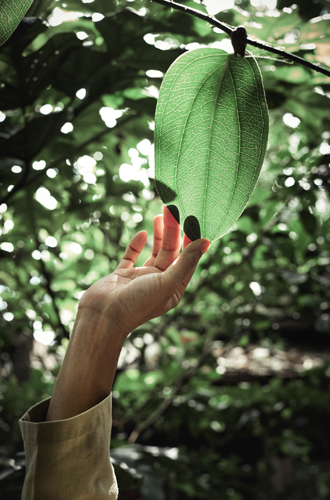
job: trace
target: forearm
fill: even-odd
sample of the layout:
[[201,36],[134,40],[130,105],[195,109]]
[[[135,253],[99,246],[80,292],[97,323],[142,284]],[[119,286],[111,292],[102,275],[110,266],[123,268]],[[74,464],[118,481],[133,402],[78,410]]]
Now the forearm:
[[123,343],[128,333],[143,323],[168,311],[178,304],[203,252],[203,240],[189,244],[178,257],[180,244],[180,227],[166,208],[164,226],[161,217],[156,217],[154,223],[154,239],[153,254],[141,268],[134,267],[148,237],[145,231],[138,232],[132,239],[115,271],[101,279],[86,291],[80,302],[77,317],[66,354],[50,400],[40,403],[26,413],[20,421],[25,444],[27,460],[27,475],[23,495],[28,500],[92,499],[99,500],[117,498],[117,487],[109,457],[111,426],[111,397],[107,398],[111,391],[118,360]]
[[119,356],[126,334],[119,329],[109,318],[98,315],[94,315],[89,311],[82,310],[78,313],[65,357],[54,388],[46,419],[48,421],[66,419],[80,414],[95,406],[110,394]]

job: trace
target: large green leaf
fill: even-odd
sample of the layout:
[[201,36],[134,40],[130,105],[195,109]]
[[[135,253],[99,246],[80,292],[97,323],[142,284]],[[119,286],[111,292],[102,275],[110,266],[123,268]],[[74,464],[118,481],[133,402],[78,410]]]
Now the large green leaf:
[[259,67],[253,58],[236,57],[214,48],[203,48],[186,53],[175,61],[166,74],[160,91],[155,118],[155,170],[156,186],[160,196],[191,239],[202,237],[214,241],[229,231],[244,209],[257,182],[266,150],[269,126],[267,106]]
[[4,43],[11,35],[17,27],[21,21],[31,4],[33,0],[0,0],[0,45]]

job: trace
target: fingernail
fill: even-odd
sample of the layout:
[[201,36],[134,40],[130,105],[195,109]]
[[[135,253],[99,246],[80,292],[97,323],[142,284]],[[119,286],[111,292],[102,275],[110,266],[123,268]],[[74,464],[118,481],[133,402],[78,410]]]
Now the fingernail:
[[209,241],[207,241],[203,243],[201,249],[202,254],[203,254],[207,251],[210,246],[211,242]]

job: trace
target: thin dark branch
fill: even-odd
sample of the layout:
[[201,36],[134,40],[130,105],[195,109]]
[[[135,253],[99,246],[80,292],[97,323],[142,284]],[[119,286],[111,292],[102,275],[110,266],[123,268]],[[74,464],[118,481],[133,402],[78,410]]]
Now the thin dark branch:
[[62,322],[59,309],[56,303],[56,297],[54,292],[51,286],[51,282],[52,278],[51,274],[49,273],[43,260],[41,258],[40,262],[41,270],[45,279],[45,287],[48,294],[51,298],[53,307],[59,326],[61,330],[61,333],[56,335],[56,339],[59,341],[65,338],[70,339],[70,333]]
[[198,371],[204,364],[205,360],[212,351],[212,341],[215,334],[210,335],[206,343],[205,343],[197,365],[196,365],[181,373],[174,383],[172,385],[172,394],[167,398],[149,415],[147,419],[139,424],[132,432],[128,438],[128,443],[135,443],[141,433],[149,427],[161,416],[174,400],[176,395],[181,389]]
[[330,77],[330,71],[324,68],[320,65],[312,63],[300,57],[293,54],[289,53],[260,41],[254,40],[250,38],[247,38],[247,43],[253,46],[283,57],[286,59],[302,65],[315,71],[323,74]]
[[[32,184],[37,180],[45,175],[45,174],[50,168],[54,168],[66,160],[68,156],[67,153],[63,155],[50,162],[46,168],[40,171],[29,177],[25,175],[24,177],[19,180],[12,190],[5,195],[3,199],[0,200],[0,205],[3,203],[7,203],[10,198],[16,193],[22,189]],[[102,130],[85,141],[76,147],[72,154],[76,154],[80,151],[85,149],[88,145],[100,139],[108,133],[111,133],[111,130],[115,130],[122,126],[132,119],[141,116],[137,113],[133,114],[127,115],[120,119],[119,119],[115,128],[111,129],[106,127]]]
[[[111,133],[111,130],[116,130],[127,123],[132,119],[140,116],[139,113],[133,113],[129,114],[118,120],[116,127],[110,130],[107,126],[102,130],[85,141],[77,146],[72,154],[75,155],[82,150],[83,150],[89,145],[97,141],[102,138],[105,134]],[[60,164],[67,159],[68,155],[69,154],[65,154],[51,162],[49,164],[46,168],[32,176],[27,182],[26,185],[30,185],[31,184],[46,173],[48,169],[57,167]]]
[[[29,178],[26,185],[34,184],[33,183],[45,174],[49,169],[54,168],[58,166],[68,158],[68,154],[66,152],[65,154],[57,158],[48,164],[48,166],[41,171],[38,172]],[[88,145],[98,140],[108,133],[110,128],[106,127],[104,129],[77,146],[72,154],[75,155],[80,151],[85,149]]]
[[230,36],[233,31],[234,31],[231,27],[226,24],[221,22],[214,18],[196,9],[179,4],[171,0],[149,0],[152,2],[156,3],[190,14],[207,22],[222,30]]
[[[48,294],[51,298],[54,311],[57,319],[58,325],[61,329],[61,333],[56,335],[57,341],[61,340],[64,338],[70,339],[70,333],[62,322],[59,309],[56,302],[56,296],[51,286],[52,276],[50,272],[49,272],[43,259],[39,259],[41,271],[45,279],[45,283],[44,285],[46,290]],[[35,216],[32,208],[31,215],[31,221],[34,228],[34,238],[37,251],[40,247],[41,243],[38,236],[36,225]]]
[[[246,40],[247,43],[253,46],[267,51],[285,58],[286,59],[302,65],[330,77],[330,71],[317,64],[310,63],[310,62],[293,54],[284,51],[284,50],[271,46],[264,42],[254,40],[248,37]],[[226,33],[231,37],[231,33],[235,30],[226,24],[219,21],[214,17],[212,17],[196,9],[179,4],[170,0],[149,0],[151,1],[192,15],[207,22],[212,25],[220,29]]]
[[28,163],[24,163],[23,167],[24,169],[22,174],[20,178],[14,186],[11,191],[10,191],[1,199],[0,200],[0,205],[7,202],[15,193],[19,191],[23,188],[25,187],[27,178],[28,178],[30,171],[30,162]]

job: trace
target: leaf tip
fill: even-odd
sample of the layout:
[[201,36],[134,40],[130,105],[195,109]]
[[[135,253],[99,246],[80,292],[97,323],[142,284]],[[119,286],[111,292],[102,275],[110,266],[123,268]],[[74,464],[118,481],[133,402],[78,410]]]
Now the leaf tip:
[[198,219],[193,215],[187,216],[184,222],[184,232],[188,237],[191,241],[193,241],[201,238],[201,232],[200,225]]

